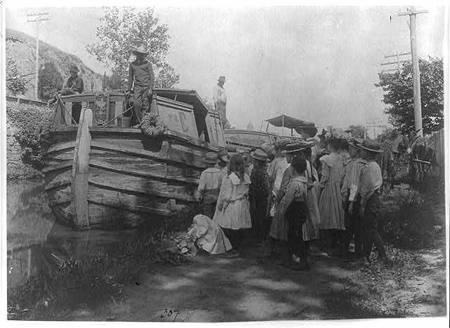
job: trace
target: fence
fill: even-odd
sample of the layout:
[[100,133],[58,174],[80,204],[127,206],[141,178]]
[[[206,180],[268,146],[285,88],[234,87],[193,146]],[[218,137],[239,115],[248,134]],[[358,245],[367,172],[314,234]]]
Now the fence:
[[6,100],[9,101],[15,102],[18,104],[29,104],[41,106],[47,106],[49,105],[45,102],[23,98],[10,96],[6,96]]
[[441,131],[433,132],[433,133],[431,137],[434,145],[434,150],[436,158],[437,166],[437,170],[436,174],[440,177],[444,178],[445,166],[445,136],[444,129],[439,130]]

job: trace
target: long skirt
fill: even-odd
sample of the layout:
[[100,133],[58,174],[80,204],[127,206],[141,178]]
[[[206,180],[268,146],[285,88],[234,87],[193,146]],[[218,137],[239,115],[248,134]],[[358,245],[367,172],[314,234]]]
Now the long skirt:
[[331,182],[327,183],[320,196],[319,206],[320,218],[321,222],[320,229],[328,230],[330,229],[345,230],[345,215],[342,204],[342,198],[340,189],[339,182]]

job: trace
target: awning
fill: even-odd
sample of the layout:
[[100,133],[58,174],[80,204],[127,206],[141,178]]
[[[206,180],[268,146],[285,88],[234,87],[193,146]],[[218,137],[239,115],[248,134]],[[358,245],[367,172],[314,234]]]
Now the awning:
[[306,134],[310,137],[314,137],[317,133],[317,129],[314,123],[312,123],[293,118],[284,114],[266,121],[277,127],[285,127],[289,129],[293,129],[299,134]]

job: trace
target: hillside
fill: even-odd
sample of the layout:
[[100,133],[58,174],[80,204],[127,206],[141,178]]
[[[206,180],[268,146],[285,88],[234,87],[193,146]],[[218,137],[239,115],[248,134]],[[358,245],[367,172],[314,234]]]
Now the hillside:
[[[23,96],[27,98],[34,98],[35,78],[34,79],[36,51],[36,39],[24,33],[10,29],[6,29],[6,64],[11,58],[15,61],[18,72],[21,75],[32,74],[25,77],[27,81],[26,87],[26,91]],[[47,43],[40,41],[39,54],[39,61],[40,65],[44,65],[49,62],[53,62],[65,81],[70,76],[68,67],[72,64],[76,64],[80,70],[79,74],[83,79],[86,92],[101,90],[102,86],[102,76],[96,73],[85,65],[79,58],[71,54],[66,53]]]

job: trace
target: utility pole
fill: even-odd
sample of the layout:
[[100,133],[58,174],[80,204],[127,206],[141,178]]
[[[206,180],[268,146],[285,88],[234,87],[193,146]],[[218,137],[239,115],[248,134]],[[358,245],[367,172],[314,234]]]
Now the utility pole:
[[413,6],[412,9],[408,9],[407,12],[397,14],[400,16],[410,16],[410,22],[409,26],[410,30],[411,52],[413,67],[414,94],[414,108],[415,128],[417,136],[421,137],[423,136],[422,123],[421,99],[420,86],[420,76],[419,63],[417,49],[416,26],[416,15],[426,13],[428,12],[424,10],[418,11],[417,12]]
[[27,14],[28,19],[27,20],[27,22],[37,23],[36,24],[36,54],[35,73],[35,97],[37,101],[38,99],[38,85],[39,63],[39,28],[40,22],[49,20],[48,16],[49,12],[40,12],[36,13]]
[[[381,119],[379,118],[374,118],[366,122],[365,128],[368,129],[372,128],[373,130],[373,134],[374,140],[376,137],[376,129],[385,127],[385,125],[381,124]],[[365,139],[367,136],[367,132],[365,129]]]
[[401,53],[397,52],[390,55],[385,55],[384,57],[385,59],[390,58],[396,58],[396,61],[393,61],[381,63],[381,66],[392,65],[396,65],[396,68],[382,70],[382,75],[384,72],[393,71],[399,71],[401,70],[401,66],[400,63],[406,62],[410,62],[411,60],[409,59],[401,58],[401,56],[407,56],[411,54],[412,53],[407,52]]

